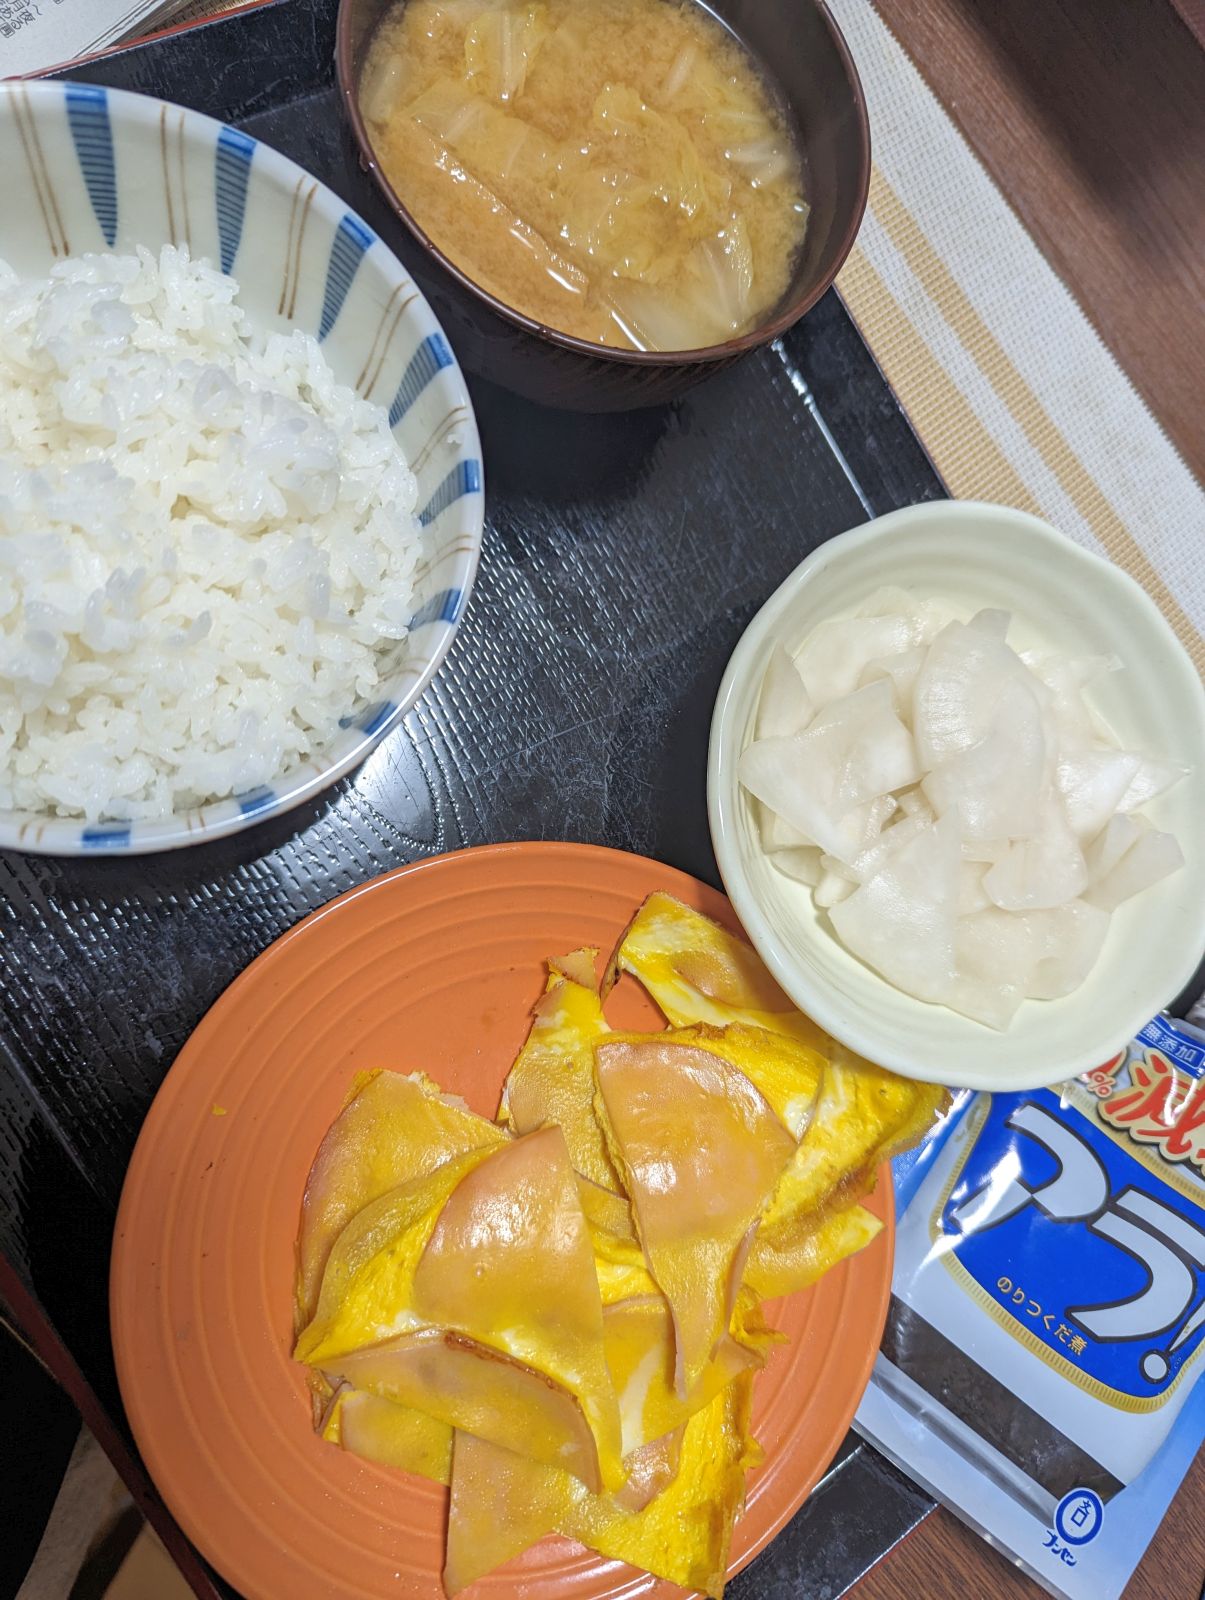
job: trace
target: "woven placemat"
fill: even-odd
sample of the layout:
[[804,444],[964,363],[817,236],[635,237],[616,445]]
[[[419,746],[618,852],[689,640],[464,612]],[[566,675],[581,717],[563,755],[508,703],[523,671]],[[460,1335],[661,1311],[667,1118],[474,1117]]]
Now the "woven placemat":
[[874,164],[867,216],[837,286],[944,479],[956,497],[993,500],[1041,515],[1074,539],[1110,557],[1139,581],[1156,600],[1201,672],[1205,664],[1205,494],[983,167],[868,0],[829,0],[862,76],[870,113]]

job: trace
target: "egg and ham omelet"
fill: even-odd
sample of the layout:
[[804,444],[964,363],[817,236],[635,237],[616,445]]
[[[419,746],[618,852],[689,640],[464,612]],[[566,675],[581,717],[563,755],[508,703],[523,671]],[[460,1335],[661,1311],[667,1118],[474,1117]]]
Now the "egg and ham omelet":
[[[451,1596],[553,1531],[716,1599],[723,1593],[733,1523],[743,1507],[746,1471],[762,1459],[749,1430],[753,1379],[778,1337],[762,1317],[762,1301],[804,1288],[873,1238],[881,1225],[861,1204],[881,1160],[917,1142],[944,1105],[944,1090],[898,1078],[847,1053],[790,1006],[749,946],[670,896],[654,893],[638,911],[598,982],[595,949],[552,959],[528,1037],[507,1078],[496,1122],[475,1113],[420,1072],[362,1074],[317,1152],[305,1192],[297,1250],[295,1358],[307,1366],[317,1431],[335,1447],[448,1484],[450,1500],[444,1584]],[[668,1020],[664,1030],[644,1034],[611,1030],[605,1000],[622,973],[640,982]]]

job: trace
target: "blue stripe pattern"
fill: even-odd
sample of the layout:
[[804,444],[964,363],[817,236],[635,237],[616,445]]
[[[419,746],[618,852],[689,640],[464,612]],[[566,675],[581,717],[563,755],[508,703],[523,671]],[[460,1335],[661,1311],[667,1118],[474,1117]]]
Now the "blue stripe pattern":
[[418,514],[420,525],[426,527],[459,498],[481,490],[481,476],[480,465],[476,460],[467,459],[458,463],[436,489],[427,504]]
[[396,702],[383,701],[370,704],[361,710],[343,717],[339,719],[339,727],[344,730],[354,727],[370,737],[376,735],[398,709]]
[[244,817],[252,817],[269,809],[275,804],[277,797],[275,791],[268,787],[261,787],[236,797],[241,813]]
[[408,623],[410,631],[435,622],[450,623],[456,622],[462,605],[463,593],[462,589],[447,589],[435,595],[414,614]]
[[116,170],[106,89],[85,85],[69,85],[66,90],[66,105],[69,124],[82,174],[96,218],[106,243],[112,248],[116,238],[118,212]]
[[426,337],[419,346],[407,367],[389,410],[388,422],[391,429],[395,427],[421,393],[440,370],[453,365],[453,357],[444,336],[437,332]]
[[245,215],[247,187],[256,141],[238,130],[225,126],[219,132],[215,155],[215,200],[222,272],[227,275],[231,273],[241,240]]
[[366,708],[357,720],[358,725],[367,736],[376,735],[398,708],[394,702],[386,701]]
[[111,826],[88,826],[83,829],[80,836],[81,843],[86,849],[95,850],[128,848],[131,836],[131,827],[127,824]]
[[319,342],[325,340],[336,322],[362,258],[375,241],[373,233],[351,213],[346,213],[340,222],[334,238],[328,268],[318,336]]

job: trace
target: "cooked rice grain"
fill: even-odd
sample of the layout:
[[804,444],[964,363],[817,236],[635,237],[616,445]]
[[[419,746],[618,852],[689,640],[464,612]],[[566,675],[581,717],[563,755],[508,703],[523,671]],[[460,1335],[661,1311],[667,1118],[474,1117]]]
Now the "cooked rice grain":
[[0,261],[0,808],[106,820],[158,818],[271,782],[327,743],[354,704],[375,694],[382,650],[406,636],[421,545],[414,478],[380,411],[337,382],[315,339],[301,332],[264,333],[238,307],[236,281],[168,245],[157,255],[89,255],[56,264],[44,280],[20,279]]

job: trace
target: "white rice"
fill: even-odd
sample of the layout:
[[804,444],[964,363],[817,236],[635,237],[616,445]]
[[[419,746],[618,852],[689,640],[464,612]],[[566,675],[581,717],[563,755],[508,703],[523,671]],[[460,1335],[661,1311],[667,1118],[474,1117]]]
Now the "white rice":
[[181,250],[166,246],[158,256],[92,255],[61,262],[42,280],[21,280],[0,261],[0,808],[99,819],[154,819],[271,782],[328,742],[357,702],[373,698],[382,650],[405,636],[421,544],[415,480],[380,411],[337,382],[313,337],[257,331],[236,302],[237,283]]

